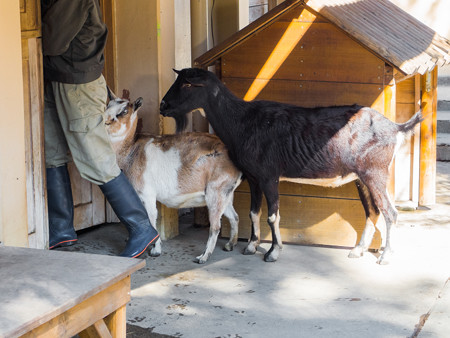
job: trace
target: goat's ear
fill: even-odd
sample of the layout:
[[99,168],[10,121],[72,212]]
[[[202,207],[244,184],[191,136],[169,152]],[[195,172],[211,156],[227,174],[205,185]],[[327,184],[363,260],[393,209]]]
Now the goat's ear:
[[173,69],[174,72],[179,75],[181,72],[180,70]]
[[107,87],[108,97],[110,100],[114,100],[118,98],[117,97],[112,91],[109,87],[108,85]]
[[134,111],[136,111],[142,106],[143,102],[143,98],[141,97],[140,97],[136,99],[133,104]]

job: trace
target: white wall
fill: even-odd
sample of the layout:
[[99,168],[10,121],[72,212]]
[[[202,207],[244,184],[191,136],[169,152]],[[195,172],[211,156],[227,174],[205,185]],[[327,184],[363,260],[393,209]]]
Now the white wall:
[[0,45],[3,51],[0,55],[0,102],[2,102],[0,112],[0,238],[0,242],[5,245],[18,246],[28,246],[28,236],[26,192],[25,145],[24,101],[23,92],[20,16],[19,1],[2,1],[0,3]]
[[450,0],[389,0],[413,16],[427,25],[441,35],[450,40]]

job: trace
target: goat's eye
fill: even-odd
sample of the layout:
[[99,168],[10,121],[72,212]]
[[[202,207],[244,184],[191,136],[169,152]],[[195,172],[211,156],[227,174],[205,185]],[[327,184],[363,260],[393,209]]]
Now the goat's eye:
[[189,88],[193,85],[190,83],[185,83],[181,86],[184,88]]
[[125,109],[120,112],[121,113],[116,116],[123,116],[127,114],[128,114],[128,110],[126,109]]

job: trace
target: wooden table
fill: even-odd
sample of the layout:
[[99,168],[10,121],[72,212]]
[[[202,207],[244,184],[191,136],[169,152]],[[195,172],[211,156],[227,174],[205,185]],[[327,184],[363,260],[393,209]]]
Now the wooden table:
[[126,337],[126,305],[130,299],[130,274],[145,266],[145,260],[100,255],[10,247],[0,247],[0,337],[17,337],[22,335],[32,337],[71,337],[79,333],[81,337]]

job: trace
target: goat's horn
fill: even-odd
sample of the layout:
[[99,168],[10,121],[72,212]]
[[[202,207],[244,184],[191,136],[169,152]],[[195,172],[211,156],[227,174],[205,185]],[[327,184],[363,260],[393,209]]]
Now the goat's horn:
[[111,100],[115,100],[117,97],[112,91],[109,87],[110,86],[107,86],[108,98]]

